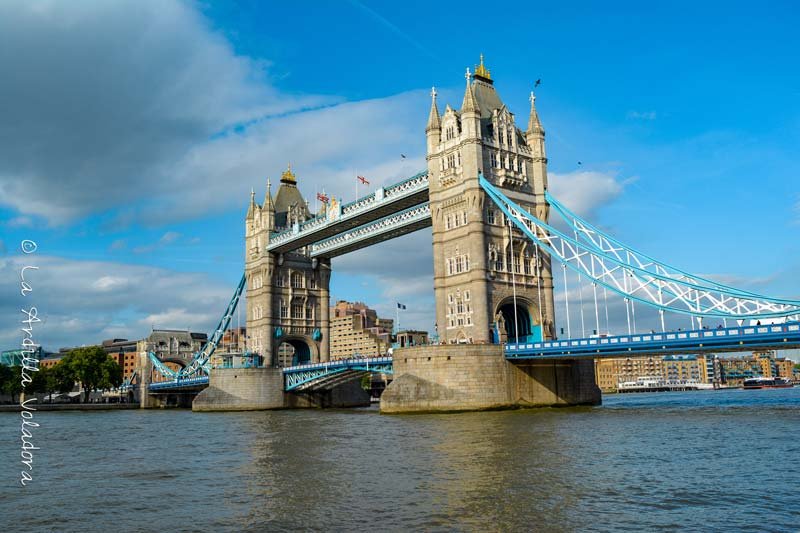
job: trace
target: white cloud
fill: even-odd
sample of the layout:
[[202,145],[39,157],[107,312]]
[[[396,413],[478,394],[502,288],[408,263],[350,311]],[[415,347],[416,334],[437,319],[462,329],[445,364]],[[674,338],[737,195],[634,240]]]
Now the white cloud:
[[[204,333],[213,328],[226,306],[234,289],[234,284],[228,285],[201,274],[181,273],[153,267],[96,261],[80,261],[48,256],[16,257],[0,258],[0,315],[23,318],[19,311],[23,307],[36,306],[43,321],[35,331],[35,336],[47,349],[100,342],[104,339],[116,337],[138,339],[147,335],[151,325],[163,328],[190,328]],[[23,260],[40,268],[34,272],[28,272],[34,291],[23,299],[16,284]],[[0,347],[13,347],[21,341],[20,333],[15,327],[0,331]]]
[[33,227],[34,223],[32,218],[27,216],[18,216],[11,219],[4,223],[7,227],[12,228]]
[[191,148],[239,125],[329,102],[329,98],[301,97],[279,93],[268,83],[267,63],[235,55],[231,45],[220,35],[211,31],[208,22],[188,3],[175,0],[121,0],[109,2],[0,2],[0,31],[4,44],[0,59],[0,70],[15,74],[4,78],[0,91],[0,201],[26,215],[39,215],[56,224],[96,211],[135,203],[141,199],[166,196],[190,201],[194,187],[170,179],[180,158]]
[[638,111],[632,110],[627,113],[627,118],[634,119],[645,120],[649,120],[651,121],[657,119],[657,113],[654,111]]
[[597,209],[611,202],[622,194],[626,185],[633,182],[636,178],[630,178],[621,181],[614,174],[591,171],[576,171],[564,174],[554,173],[549,173],[549,188],[554,197],[578,215],[589,217],[593,215]]
[[431,229],[425,229],[406,236],[343,256],[333,259],[334,284],[337,273],[361,275],[368,278],[370,288],[377,287],[380,295],[378,301],[368,302],[382,317],[395,318],[397,302],[406,305],[407,309],[401,312],[401,327],[406,328],[432,330],[435,319],[435,313],[433,291],[433,266]]

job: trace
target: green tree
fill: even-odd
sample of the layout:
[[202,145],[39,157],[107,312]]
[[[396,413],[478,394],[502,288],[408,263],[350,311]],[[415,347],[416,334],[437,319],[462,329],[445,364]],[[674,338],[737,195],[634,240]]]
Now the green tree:
[[7,395],[6,388],[11,382],[14,376],[14,373],[11,367],[4,365],[0,365],[0,393]]
[[121,384],[121,370],[118,364],[109,358],[108,354],[99,346],[92,346],[73,349],[58,365],[66,365],[75,380],[80,383],[84,393],[84,402],[88,403],[91,390],[114,387],[118,376]]
[[8,379],[4,381],[3,388],[3,393],[11,395],[12,402],[16,403],[16,396],[22,392],[21,374],[22,368],[21,366],[15,366],[11,367],[11,374]]
[[123,381],[123,371],[120,365],[113,359],[109,357],[103,364],[103,382],[100,387],[105,389],[109,388],[115,388],[120,386]]
[[47,376],[49,369],[46,367],[39,367],[38,371],[30,371],[32,382],[26,386],[25,393],[47,393]]

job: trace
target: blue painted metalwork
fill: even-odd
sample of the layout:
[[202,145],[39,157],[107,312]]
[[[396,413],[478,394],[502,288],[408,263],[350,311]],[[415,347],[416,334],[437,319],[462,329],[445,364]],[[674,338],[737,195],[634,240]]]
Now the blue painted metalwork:
[[285,390],[290,391],[308,387],[312,384],[319,385],[330,379],[339,377],[346,372],[355,373],[354,377],[363,372],[393,374],[392,357],[376,357],[374,358],[358,358],[294,366],[283,369],[284,376]]
[[648,270],[647,265],[641,265],[631,259],[631,255],[626,250],[623,258],[618,254],[619,250],[604,250],[595,244],[589,244],[571,237],[533,216],[511,200],[481,175],[478,182],[490,198],[524,235],[539,246],[544,252],[576,272],[626,298],[660,310],[702,317],[714,317],[730,319],[800,317],[800,301],[787,300],[727,291],[718,287],[710,287],[699,285],[684,276],[673,276],[659,268]]
[[321,256],[332,257],[374,244],[377,240],[386,240],[430,226],[432,222],[429,203],[426,202],[389,215],[357,227],[339,233],[332,237],[313,243],[310,247],[310,256],[315,257]]
[[163,392],[172,391],[180,391],[181,389],[194,388],[201,386],[208,385],[209,381],[209,377],[206,375],[188,378],[177,378],[171,381],[155,382],[149,384],[148,389],[151,391],[159,391]]
[[510,343],[505,345],[505,355],[509,360],[524,359],[536,359],[593,358],[691,353],[750,351],[756,348],[787,349],[800,348],[800,321],[791,323],[756,326],[746,326],[659,333],[639,334],[539,342]]
[[[551,195],[549,191],[545,191],[545,199],[575,232],[577,236],[582,237],[584,241],[603,253],[611,251],[629,253],[641,268],[656,269],[672,277],[682,278],[695,286],[726,291],[735,294],[760,298],[759,294],[739,289],[689,273],[660,261],[633,248],[623,243],[573,212]],[[790,300],[772,299],[778,302],[797,303]]]
[[210,358],[213,354],[222,338],[230,323],[237,306],[242,293],[246,284],[246,276],[243,275],[223,315],[210,338],[199,352],[195,353],[192,360],[179,374],[180,378],[195,377],[203,373],[208,374],[209,370],[208,364]]
[[271,235],[266,246],[267,250],[273,252],[286,252],[333,236],[342,230],[366,223],[383,216],[393,205],[397,211],[427,201],[428,182],[427,171],[422,171],[407,179],[375,191],[350,203],[340,205],[337,211],[330,211],[310,219],[291,228]]

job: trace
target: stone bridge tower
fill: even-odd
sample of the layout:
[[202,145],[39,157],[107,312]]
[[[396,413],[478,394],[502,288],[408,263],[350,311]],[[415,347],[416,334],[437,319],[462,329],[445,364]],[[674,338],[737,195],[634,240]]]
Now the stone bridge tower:
[[435,89],[426,131],[431,211],[433,219],[434,281],[437,326],[440,338],[445,343],[481,343],[520,339],[554,338],[553,286],[550,259],[515,230],[511,231],[507,220],[480,188],[478,177],[481,173],[511,199],[544,221],[548,220],[549,208],[544,196],[547,185],[547,162],[544,144],[545,133],[536,111],[533,93],[527,132],[516,127],[513,114],[501,100],[482,58],[473,76],[467,68],[465,94],[459,111],[447,105],[442,116],[437,109]]
[[276,196],[273,201],[269,180],[263,206],[257,203],[252,191],[246,219],[245,257],[247,316],[247,350],[263,355],[265,366],[289,366],[293,364],[328,360],[330,351],[329,328],[329,297],[330,261],[326,259],[311,259],[303,249],[283,254],[274,254],[266,250],[272,233],[291,230],[312,217],[307,204],[297,187],[296,177],[289,167],[282,175]]

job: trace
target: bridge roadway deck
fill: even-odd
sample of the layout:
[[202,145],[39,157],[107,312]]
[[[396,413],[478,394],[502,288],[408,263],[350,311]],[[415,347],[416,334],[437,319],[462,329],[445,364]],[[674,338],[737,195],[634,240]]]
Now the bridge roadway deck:
[[[528,360],[627,357],[750,351],[757,349],[791,349],[800,348],[800,321],[784,324],[753,326],[741,326],[716,329],[625,335],[595,338],[561,340],[527,343],[510,343],[505,346],[505,354],[508,361]],[[300,390],[330,385],[330,381],[353,377],[354,373],[375,372],[391,373],[392,357],[378,357],[374,358],[359,358],[293,366],[283,368],[285,391]],[[149,385],[151,393],[172,392],[198,390],[208,384],[208,376],[184,380],[157,382]]]
[[605,358],[627,356],[642,356],[720,352],[752,351],[754,349],[785,349],[800,348],[800,321],[782,324],[753,326],[741,326],[725,328],[625,335],[595,338],[562,340],[527,343],[508,343],[505,348],[506,357],[510,360],[531,359]]
[[340,207],[342,211],[331,218],[326,215],[315,217],[289,230],[272,235],[266,249],[271,252],[283,253],[301,248],[386,217],[428,201],[428,187],[427,170],[399,183],[388,186]]

